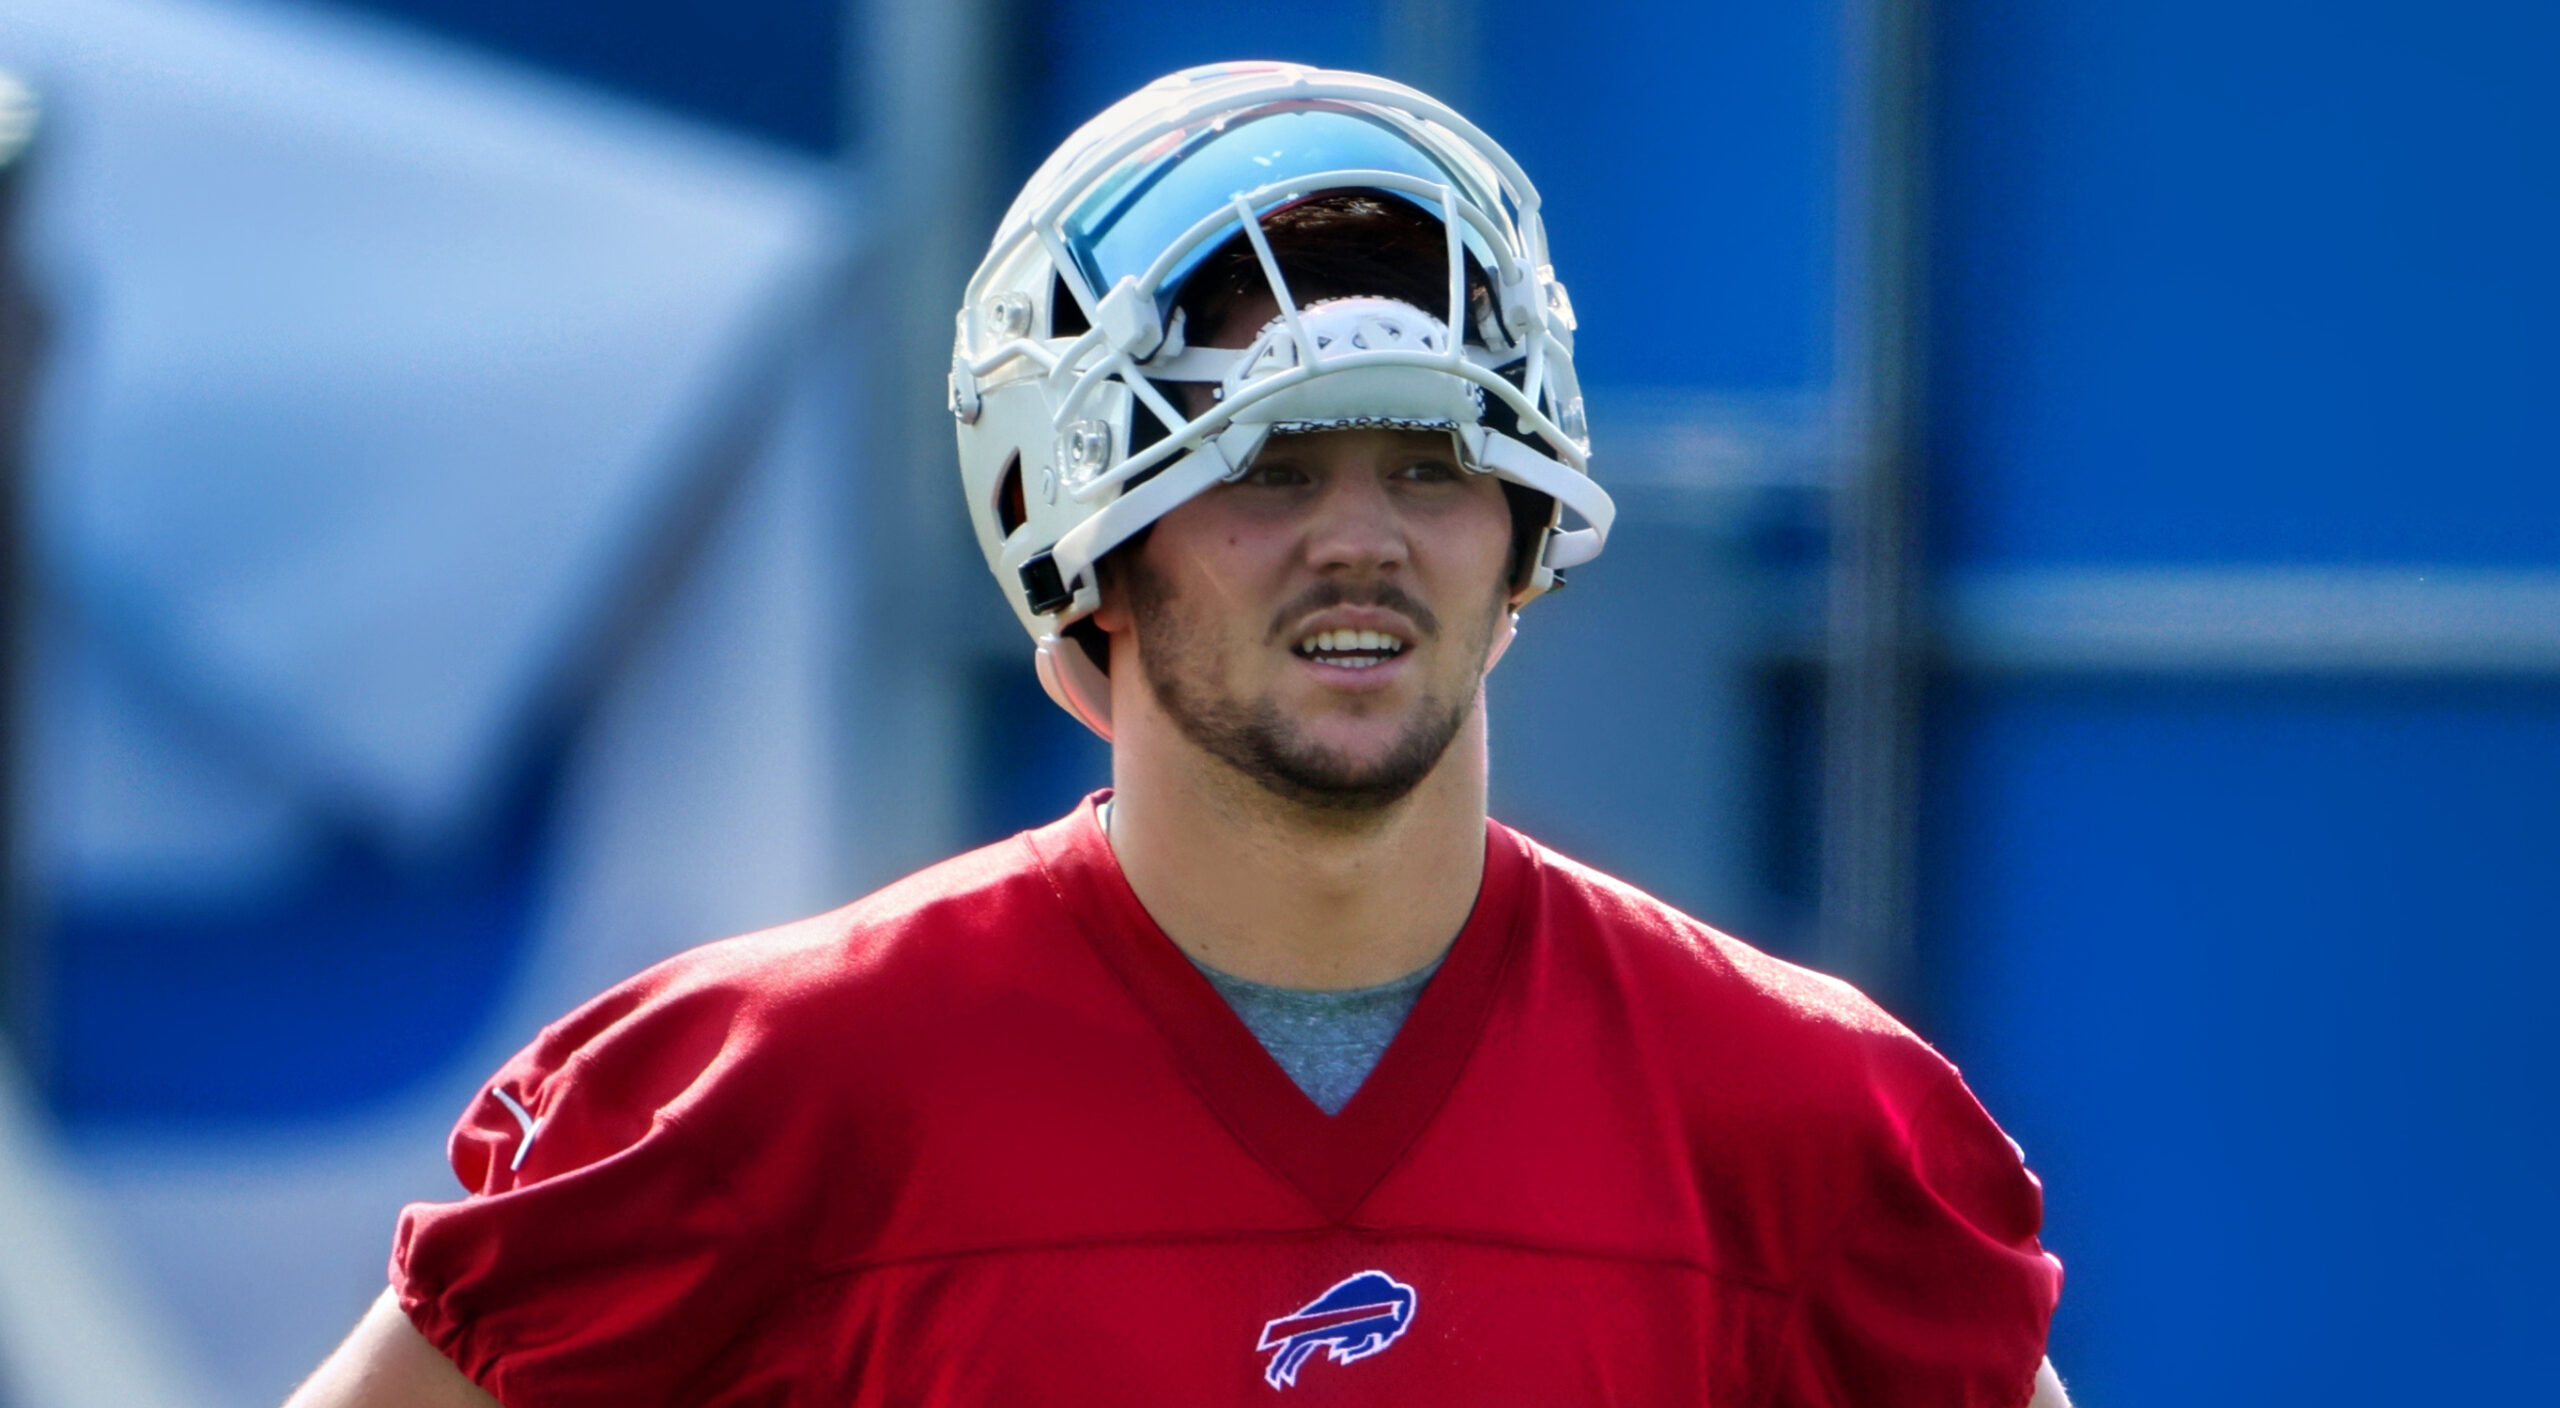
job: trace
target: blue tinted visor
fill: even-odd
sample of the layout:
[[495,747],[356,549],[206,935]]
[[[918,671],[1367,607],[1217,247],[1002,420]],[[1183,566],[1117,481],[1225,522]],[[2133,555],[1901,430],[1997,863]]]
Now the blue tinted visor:
[[[1389,121],[1339,106],[1305,103],[1275,106],[1167,135],[1105,175],[1063,221],[1064,242],[1097,297],[1126,276],[1142,276],[1173,243],[1240,194],[1295,177],[1344,170],[1382,170],[1453,188],[1461,199],[1508,219],[1512,206],[1483,177],[1453,169]],[[1176,291],[1195,266],[1223,243],[1213,237],[1188,252],[1156,289],[1161,311],[1169,311]],[[1276,193],[1256,209],[1256,217],[1327,186]],[[1462,226],[1462,235],[1481,263],[1495,263],[1474,230]]]

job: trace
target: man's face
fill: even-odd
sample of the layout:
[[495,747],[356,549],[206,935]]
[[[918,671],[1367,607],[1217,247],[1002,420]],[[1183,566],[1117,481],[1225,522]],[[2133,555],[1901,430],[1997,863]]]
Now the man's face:
[[1510,521],[1497,480],[1462,470],[1446,432],[1359,429],[1273,436],[1240,480],[1213,488],[1160,519],[1142,544],[1119,559],[1099,622],[1116,637],[1134,640],[1144,679],[1162,710],[1193,743],[1285,798],[1335,810],[1374,810],[1405,796],[1434,768],[1471,712],[1506,602]]

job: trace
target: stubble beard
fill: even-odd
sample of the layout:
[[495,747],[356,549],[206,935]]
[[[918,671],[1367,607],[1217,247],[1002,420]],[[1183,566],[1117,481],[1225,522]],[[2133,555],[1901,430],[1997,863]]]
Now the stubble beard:
[[[1305,734],[1268,695],[1249,699],[1220,693],[1203,683],[1215,674],[1210,655],[1174,600],[1171,588],[1141,561],[1131,561],[1124,577],[1147,683],[1160,708],[1188,740],[1277,797],[1310,810],[1357,816],[1383,811],[1409,795],[1437,768],[1476,704],[1476,687],[1447,700],[1426,693],[1401,735],[1378,758],[1365,762]],[[1432,613],[1390,587],[1382,591],[1326,586],[1280,613],[1287,620],[1330,605],[1355,603],[1398,606],[1428,635],[1438,634]],[[1489,651],[1492,630],[1489,620],[1479,645]]]

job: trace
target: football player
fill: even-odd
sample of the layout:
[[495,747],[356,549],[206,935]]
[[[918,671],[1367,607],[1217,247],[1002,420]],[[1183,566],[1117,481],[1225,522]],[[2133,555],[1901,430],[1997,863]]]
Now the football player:
[[1947,1062],[1844,984],[1788,966],[1487,819],[1484,678],[1511,639],[1517,612],[1603,548],[1613,508],[1590,477],[1571,305],[1550,263],[1535,189],[1502,150],[1449,108],[1382,79],[1278,64],[1224,64],[1162,79],[1079,130],[1022,191],[965,294],[949,386],[968,512],[1055,701],[1113,743],[1113,785],[1055,824],[939,865],[830,915],[682,954],[571,1013],[499,1072],[452,1138],[465,1199],[404,1212],[386,1295],[297,1404],[1254,1404],[1297,1395],[1334,1403],[1927,1405],[2012,1408],[2063,1401],[2043,1350],[2060,1268],[2038,1245],[2039,1188]]

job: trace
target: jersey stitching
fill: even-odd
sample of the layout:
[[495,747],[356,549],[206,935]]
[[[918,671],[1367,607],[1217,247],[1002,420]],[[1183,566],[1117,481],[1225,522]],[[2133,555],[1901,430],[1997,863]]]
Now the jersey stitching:
[[[1778,1341],[1779,1352],[1773,1357],[1773,1363],[1782,1366],[1800,1359],[1808,1297],[1799,1286],[1789,1292],[1793,1302]],[[1777,1372],[1764,1377],[1769,1388],[1764,1403],[1776,1403],[1784,1371]],[[1827,1364],[1824,1368],[1825,1385],[1837,1400],[1837,1385],[1831,1382]]]
[[[1854,1199],[1842,1209],[1831,1230],[1820,1240],[1819,1251],[1804,1258],[1805,1272],[1794,1292],[1794,1303],[1782,1343],[1791,1356],[1800,1352],[1811,1298],[1805,1285],[1828,1273],[1861,1209]],[[1923,1098],[1904,1128],[1919,1124],[1954,1087],[1941,1082]],[[1836,1402],[1840,1396],[1840,1386],[1829,1362],[1822,1362],[1823,1380]]]
[[856,1258],[815,1269],[799,1283],[800,1290],[828,1280],[858,1276],[885,1269],[1033,1251],[1069,1251],[1119,1247],[1151,1247],[1238,1241],[1281,1241],[1347,1232],[1361,1235],[1450,1243],[1553,1256],[1681,1269],[1720,1282],[1775,1295],[1796,1295],[1796,1286],[1722,1268],[1690,1256],[1544,1242],[1535,1239],[1423,1227],[1388,1227],[1345,1222],[1313,1227],[1244,1231],[1187,1232],[1015,1240],[889,1256]]
[[[696,1386],[715,1381],[713,1372],[723,1369],[739,1351],[760,1342],[758,1336],[749,1332],[761,1326],[776,1310],[796,1297],[801,1289],[821,1279],[813,1268],[804,1267],[797,1278],[783,1283],[792,1287],[789,1291],[769,1297],[741,1323],[741,1331],[727,1348],[709,1358],[679,1386],[686,1390],[669,1400],[675,1402],[711,1402],[714,1394],[691,1392]],[[724,1202],[732,1206],[743,1206],[747,1200],[741,1197],[728,1172],[729,1165],[724,1164],[709,1170],[711,1182]],[[691,1130],[681,1111],[661,1110],[656,1114],[662,1129],[671,1131],[680,1124]],[[805,1247],[805,1239],[793,1239]]]

